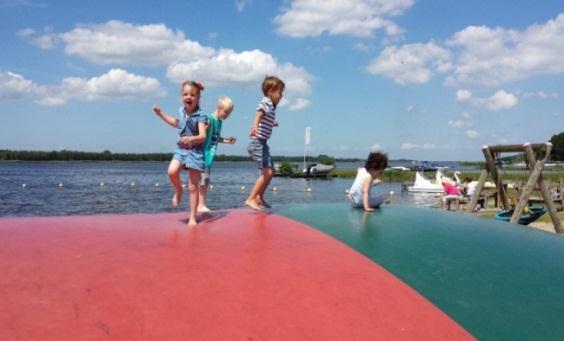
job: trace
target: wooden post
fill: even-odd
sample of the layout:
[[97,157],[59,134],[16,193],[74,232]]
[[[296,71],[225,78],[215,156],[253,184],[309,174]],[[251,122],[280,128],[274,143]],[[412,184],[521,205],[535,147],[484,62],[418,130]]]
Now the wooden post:
[[[552,221],[556,232],[560,234],[564,234],[564,227],[560,221],[558,217],[554,203],[551,197],[550,193],[543,180],[542,172],[539,174],[537,182],[541,192],[544,201],[547,208]],[[537,163],[531,146],[530,148],[525,148],[525,154],[527,161],[531,165]],[[552,148],[552,143],[546,143],[546,154],[541,163],[541,171],[544,166],[544,162],[547,160],[549,155]]]
[[490,150],[488,146],[483,146],[482,150],[486,160],[486,164],[495,184],[501,200],[503,208],[506,210],[509,209],[509,205],[505,191],[501,183],[501,179],[496,166]]
[[480,196],[485,182],[487,177],[488,172],[487,169],[483,169],[481,173],[478,183],[472,196],[470,202],[468,206],[468,210],[469,212],[473,212],[478,200]]
[[[536,184],[537,184],[543,168],[546,158],[543,159],[530,164],[534,165],[532,171],[531,175],[521,193],[520,198],[515,208],[512,216],[510,222],[513,223],[518,223],[521,214],[524,209],[528,204],[528,200],[530,195],[534,189]],[[527,145],[525,151],[526,153],[529,148],[530,152],[533,156],[531,145]]]

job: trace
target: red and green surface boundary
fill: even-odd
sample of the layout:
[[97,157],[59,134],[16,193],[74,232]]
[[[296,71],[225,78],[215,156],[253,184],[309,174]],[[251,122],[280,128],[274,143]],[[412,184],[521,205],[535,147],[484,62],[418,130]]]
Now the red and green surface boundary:
[[419,340],[500,339],[562,339],[564,327],[559,321],[564,311],[564,240],[560,237],[507,224],[429,210],[398,206],[387,206],[368,216],[341,203],[281,207],[271,214],[256,213],[243,208],[209,214],[195,230],[186,228],[186,213],[16,218],[0,218],[0,339],[149,339],[342,340],[415,339]]

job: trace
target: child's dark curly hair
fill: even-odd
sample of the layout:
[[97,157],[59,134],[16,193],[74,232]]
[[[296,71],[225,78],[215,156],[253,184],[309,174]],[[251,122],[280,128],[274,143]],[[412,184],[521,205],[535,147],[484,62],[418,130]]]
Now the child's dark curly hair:
[[365,163],[365,168],[367,171],[370,170],[382,170],[386,168],[388,164],[388,158],[387,154],[379,152],[374,152],[370,153]]

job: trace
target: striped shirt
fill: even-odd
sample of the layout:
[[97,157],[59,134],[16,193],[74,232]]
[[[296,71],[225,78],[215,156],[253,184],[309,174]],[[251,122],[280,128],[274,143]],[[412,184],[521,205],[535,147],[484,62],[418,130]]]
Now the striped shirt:
[[268,97],[263,97],[260,102],[256,110],[264,112],[264,116],[260,119],[256,133],[257,138],[266,140],[270,138],[272,133],[272,129],[274,125],[275,119],[275,111],[276,107]]

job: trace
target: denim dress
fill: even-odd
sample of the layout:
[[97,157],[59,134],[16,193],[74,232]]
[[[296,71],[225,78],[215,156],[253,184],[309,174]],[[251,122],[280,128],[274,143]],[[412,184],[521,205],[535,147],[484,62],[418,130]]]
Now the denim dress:
[[190,115],[186,115],[185,107],[181,107],[178,112],[178,127],[179,135],[178,146],[175,151],[173,158],[178,160],[185,165],[186,168],[197,170],[201,172],[204,171],[205,166],[204,151],[204,147],[203,143],[187,148],[179,142],[183,136],[195,136],[199,135],[199,129],[198,124],[201,123],[208,124],[208,119],[206,114],[200,109]]

